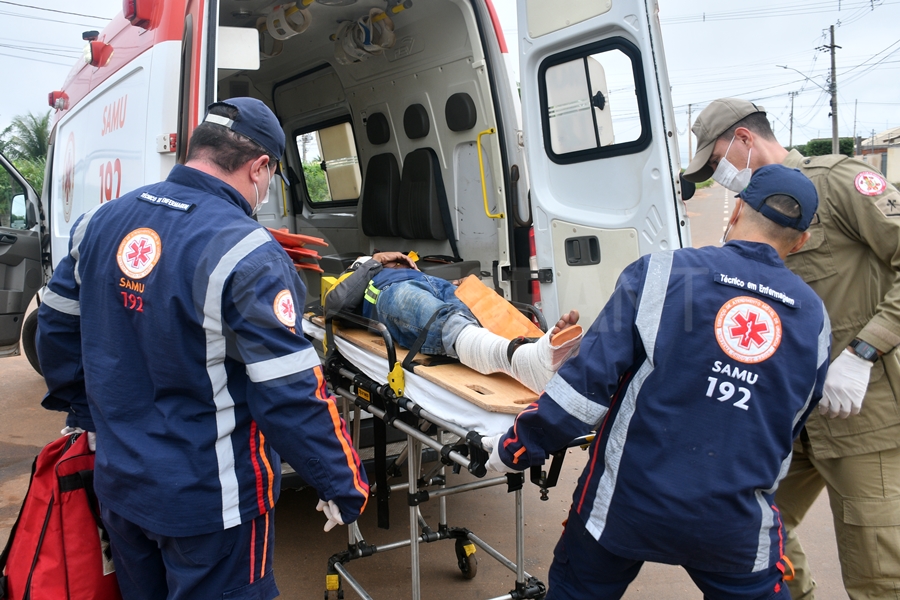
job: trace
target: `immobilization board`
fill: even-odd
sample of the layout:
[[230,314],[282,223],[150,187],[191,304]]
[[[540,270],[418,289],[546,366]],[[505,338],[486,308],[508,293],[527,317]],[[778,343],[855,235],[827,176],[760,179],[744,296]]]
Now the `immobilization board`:
[[[413,368],[414,373],[460,397],[486,411],[500,413],[517,414],[537,399],[539,396],[514,379],[504,374],[483,375],[458,362],[450,363],[442,363],[444,357],[432,357],[420,354]],[[335,335],[360,348],[384,359],[385,376],[389,370],[387,359],[387,353],[382,336],[362,328],[343,327],[335,323],[333,329]],[[396,359],[402,363],[408,352],[405,348],[396,347]],[[320,317],[313,317],[312,322],[321,327],[325,328],[324,319]]]

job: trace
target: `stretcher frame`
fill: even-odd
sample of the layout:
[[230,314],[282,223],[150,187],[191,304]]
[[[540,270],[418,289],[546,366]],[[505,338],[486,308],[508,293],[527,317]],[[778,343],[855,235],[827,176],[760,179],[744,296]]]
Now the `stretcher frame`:
[[[392,337],[383,324],[349,313],[340,313],[337,318],[380,334],[387,352],[389,383],[378,383],[362,373],[341,354],[334,339],[333,319],[325,319],[325,378],[337,398],[341,399],[345,422],[351,423],[349,411],[353,410],[352,440],[358,452],[360,418],[363,410],[374,417],[375,482],[372,486],[377,513],[378,527],[386,529],[390,527],[388,499],[391,491],[406,490],[409,509],[409,538],[376,546],[367,543],[357,523],[348,526],[348,549],[330,556],[326,578],[325,600],[329,600],[333,591],[339,600],[344,598],[344,583],[365,600],[373,598],[349,572],[348,565],[351,561],[409,546],[410,550],[412,589],[412,600],[421,600],[421,577],[419,544],[454,539],[458,566],[465,578],[473,578],[478,570],[473,556],[476,546],[516,574],[515,589],[489,600],[542,599],[546,592],[545,584],[525,570],[523,472],[485,478],[488,454],[483,447],[481,434],[463,428],[428,411],[403,394],[403,378]],[[504,484],[515,499],[516,557],[512,561],[467,528],[448,526],[446,500],[448,496],[475,491]],[[407,447],[391,466],[387,465],[386,436],[387,426],[407,434]],[[541,489],[541,499],[547,500],[547,488],[554,486],[561,466],[561,458],[553,462],[549,473],[532,468],[532,479]],[[421,513],[420,504],[435,499],[440,502],[437,529],[430,527]],[[448,486],[447,466],[456,474],[465,469],[481,480]],[[397,464],[405,458],[409,482],[388,486],[387,475],[400,475]],[[438,464],[426,473],[422,474],[423,454],[428,448],[440,458]],[[414,416],[419,426],[407,422],[403,416]]]

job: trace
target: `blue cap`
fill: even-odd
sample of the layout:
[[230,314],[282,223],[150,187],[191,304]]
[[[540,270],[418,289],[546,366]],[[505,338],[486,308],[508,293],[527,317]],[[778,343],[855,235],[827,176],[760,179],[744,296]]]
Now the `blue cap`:
[[[798,170],[778,164],[772,164],[761,167],[754,172],[747,187],[736,196],[772,221],[782,226],[804,231],[808,228],[818,208],[818,196],[814,184]],[[800,206],[800,217],[791,217],[785,215],[766,204],[766,200],[773,195],[784,195],[794,199]]]
[[[277,160],[281,159],[285,150],[285,135],[275,114],[260,100],[248,97],[238,97],[214,103],[209,106],[204,122],[214,123],[225,127],[248,138],[260,146],[267,152],[275,156]],[[209,110],[217,106],[227,106],[235,109],[239,112],[233,120],[223,116],[209,114]],[[276,173],[280,175],[284,181],[288,183],[281,171],[280,163],[276,161]]]

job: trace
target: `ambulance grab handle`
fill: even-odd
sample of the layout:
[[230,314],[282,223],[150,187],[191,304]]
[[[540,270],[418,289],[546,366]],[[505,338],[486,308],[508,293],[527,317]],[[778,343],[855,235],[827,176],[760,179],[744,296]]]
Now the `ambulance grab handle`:
[[491,213],[489,208],[483,159],[482,145],[481,140],[482,136],[496,133],[495,128],[490,128],[479,133],[477,137],[477,144],[478,156],[481,180],[485,213],[490,218],[501,219],[505,216],[502,212],[494,214]]

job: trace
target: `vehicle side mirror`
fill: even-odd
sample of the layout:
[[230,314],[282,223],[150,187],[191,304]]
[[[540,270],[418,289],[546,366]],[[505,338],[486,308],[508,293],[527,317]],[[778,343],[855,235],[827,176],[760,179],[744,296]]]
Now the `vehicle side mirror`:
[[682,195],[682,200],[686,201],[692,198],[696,191],[696,184],[693,182],[687,180],[683,177],[683,173],[680,173],[679,176]]

